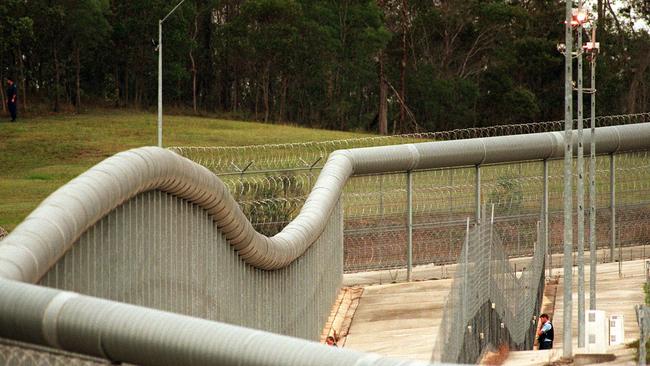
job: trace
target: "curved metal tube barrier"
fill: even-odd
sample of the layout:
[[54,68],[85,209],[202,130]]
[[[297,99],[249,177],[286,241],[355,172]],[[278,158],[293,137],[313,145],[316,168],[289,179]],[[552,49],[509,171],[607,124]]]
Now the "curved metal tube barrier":
[[[331,154],[298,216],[279,233],[270,238],[256,232],[220,179],[205,168],[168,150],[152,147],[139,148],[120,153],[103,161],[53,193],[18,226],[0,245],[0,277],[35,283],[69,248],[86,229],[121,203],[141,192],[158,189],[188,200],[202,207],[211,214],[231,245],[247,263],[261,269],[272,270],[284,267],[300,256],[320,234],[350,175],[520,161],[563,157],[563,135],[559,132],[534,134],[365,148],[337,151]],[[596,133],[598,154],[603,154],[647,148],[650,143],[650,123],[598,128]],[[585,138],[585,154],[589,153],[590,140]]]
[[[0,336],[53,346],[116,360],[147,364],[201,364],[212,362],[223,364],[255,364],[262,358],[270,365],[334,364],[381,365],[413,364],[382,361],[374,356],[361,356],[353,352],[327,349],[313,343],[227,325],[16,282],[37,282],[87,228],[123,202],[141,192],[157,189],[194,202],[209,212],[232,246],[248,264],[264,270],[274,270],[288,265],[302,254],[320,234],[350,175],[555,158],[563,157],[563,134],[554,132],[524,135],[413,144],[337,151],[331,154],[299,215],[278,234],[270,238],[256,232],[219,179],[205,168],[166,150],[150,147],[131,150],[108,158],[55,192],[27,217],[0,245]],[[600,128],[596,131],[598,154],[650,149],[650,123]],[[584,143],[588,155],[589,138]],[[236,357],[251,359],[243,362]]]
[[334,365],[367,366],[422,366],[428,363],[411,360],[399,360],[332,347],[296,338],[145,308],[7,280],[0,279],[0,336],[37,344],[46,344],[50,346],[110,360],[116,363],[125,362],[141,365],[221,365],[225,366],[256,365],[279,366],[329,366]]

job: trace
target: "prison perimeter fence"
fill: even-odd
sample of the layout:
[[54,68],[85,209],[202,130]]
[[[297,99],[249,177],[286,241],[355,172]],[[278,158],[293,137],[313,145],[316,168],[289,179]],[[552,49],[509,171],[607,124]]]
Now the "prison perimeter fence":
[[[550,253],[562,253],[563,203],[563,161],[549,159],[500,164],[492,164],[354,176],[346,184],[343,195],[345,233],[344,268],[346,272],[399,268],[411,265],[456,263],[464,241],[465,217],[471,217],[473,225],[479,221],[481,205],[496,205],[495,227],[502,239],[509,256],[532,256],[538,224],[549,244]],[[296,216],[311,189],[328,154],[334,150],[382,145],[483,137],[563,130],[564,120],[515,125],[509,125],[430,133],[294,144],[235,147],[177,147],[171,149],[204,165],[221,177],[258,232],[273,236]],[[620,257],[624,259],[643,256],[650,237],[650,179],[650,157],[647,150],[596,156],[595,194],[596,239],[598,248],[608,248],[598,260],[609,261]],[[596,126],[606,126],[650,122],[650,113],[596,117]],[[590,176],[585,173],[585,202],[590,201],[588,185]],[[585,172],[589,170],[586,155]],[[549,261],[548,266],[560,265]],[[574,160],[574,173],[578,163]]]

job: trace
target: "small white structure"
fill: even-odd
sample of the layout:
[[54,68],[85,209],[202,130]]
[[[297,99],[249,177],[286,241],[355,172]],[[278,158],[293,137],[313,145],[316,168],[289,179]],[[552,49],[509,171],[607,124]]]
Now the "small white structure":
[[589,310],[587,313],[585,338],[586,350],[587,353],[601,353],[605,352],[609,344],[608,330],[606,312],[599,310]]
[[609,317],[609,345],[616,345],[623,344],[625,340],[624,329],[624,315],[614,314]]

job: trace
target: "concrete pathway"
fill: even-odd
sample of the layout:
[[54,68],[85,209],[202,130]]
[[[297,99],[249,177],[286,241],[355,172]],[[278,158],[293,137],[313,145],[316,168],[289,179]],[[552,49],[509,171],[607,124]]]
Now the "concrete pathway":
[[[639,331],[636,321],[634,306],[644,302],[643,284],[645,281],[644,260],[622,262],[622,278],[618,273],[618,263],[599,264],[597,268],[597,309],[606,311],[607,315],[619,314],[624,316],[625,338],[625,343],[634,342],[639,336]],[[554,349],[549,351],[537,351],[511,352],[504,365],[542,365],[547,364],[551,361],[557,361],[563,356],[564,299],[563,294],[564,288],[563,269],[554,269],[552,274],[560,276],[554,312],[555,338]],[[577,291],[577,268],[574,267],[573,276],[573,314],[572,339],[573,355],[585,353],[584,349],[578,349],[577,332],[577,310],[578,306]],[[616,346],[602,351],[605,353],[613,353],[617,355],[617,360],[602,364],[613,365],[628,365],[633,364],[635,350],[624,346]],[[586,307],[589,308],[589,297],[588,288],[589,269],[586,265],[585,270]]]
[[[364,286],[364,290],[348,330],[345,347],[361,351],[378,353],[386,356],[424,360],[430,360],[441,319],[445,299],[452,283],[451,279]],[[639,334],[634,311],[634,305],[643,303],[643,293],[642,286],[645,280],[643,260],[623,262],[623,278],[618,277],[618,263],[599,264],[598,269],[597,307],[609,314],[622,314],[625,318],[626,343],[638,338]],[[559,360],[562,355],[562,326],[563,288],[562,269],[553,269],[553,276],[560,276],[554,312],[554,324],[556,328],[556,343],[553,351],[540,351],[511,352],[504,365],[542,365]],[[635,350],[621,346],[608,350],[617,355],[617,360],[605,364],[610,365],[631,365]],[[353,283],[355,279],[364,282],[372,282],[378,278],[376,273],[350,275],[347,279],[347,283]],[[577,268],[574,268],[574,324],[577,319]],[[576,326],[573,326],[574,354],[582,351],[577,349]],[[429,276],[434,272],[443,273],[441,268],[430,269]],[[585,285],[587,292],[586,304],[588,304],[588,281]],[[381,274],[381,280],[385,279],[388,272]],[[588,266],[584,278],[589,279]]]
[[368,352],[373,352],[388,356],[429,361],[431,356],[438,329],[442,319],[442,309],[453,280],[437,280],[395,284],[366,286],[348,331],[345,348]]

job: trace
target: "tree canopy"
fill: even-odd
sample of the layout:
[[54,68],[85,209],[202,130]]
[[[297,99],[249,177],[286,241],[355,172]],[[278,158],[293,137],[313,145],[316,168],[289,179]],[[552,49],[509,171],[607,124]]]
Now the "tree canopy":
[[[164,103],[199,112],[212,112],[239,118],[348,130],[357,129],[387,133],[445,129],[563,118],[563,57],[555,47],[563,38],[564,3],[552,0],[187,0],[163,24],[163,57]],[[83,111],[83,105],[108,105],[116,107],[154,108],[157,96],[157,56],[158,23],[178,2],[167,0],[5,0],[0,3],[0,77],[14,76],[18,81],[22,109]],[[620,0],[613,7],[611,0],[595,0],[592,11],[599,15],[597,36],[603,50],[597,59],[597,114],[631,113],[650,110],[650,9],[645,1]],[[589,87],[589,67],[585,67],[585,87]]]

